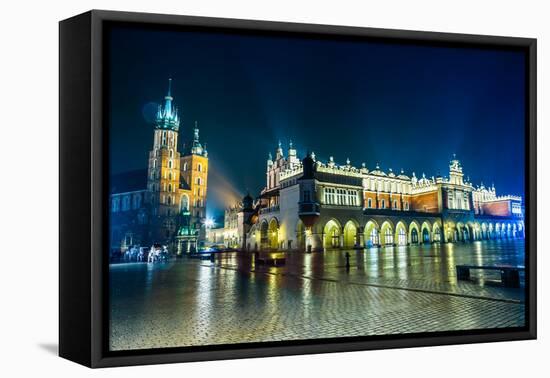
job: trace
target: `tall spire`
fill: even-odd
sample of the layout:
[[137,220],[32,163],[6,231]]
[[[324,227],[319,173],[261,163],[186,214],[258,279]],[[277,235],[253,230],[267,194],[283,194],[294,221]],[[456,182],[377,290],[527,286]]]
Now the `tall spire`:
[[159,105],[157,113],[155,127],[161,129],[166,129],[176,131],[178,131],[180,122],[178,114],[178,110],[172,106],[172,102],[173,98],[171,95],[171,84],[172,80],[170,77],[168,84],[168,90],[167,94],[164,98],[164,105]]
[[169,78],[168,89],[167,95],[165,97],[165,110],[167,114],[171,114],[172,112],[172,102],[173,98],[171,95],[171,86],[172,80],[173,79]]
[[199,132],[198,123],[199,122],[195,121],[194,128],[194,134],[193,141],[191,149],[191,153],[193,154],[200,155],[207,157],[206,144],[203,148],[199,140]]

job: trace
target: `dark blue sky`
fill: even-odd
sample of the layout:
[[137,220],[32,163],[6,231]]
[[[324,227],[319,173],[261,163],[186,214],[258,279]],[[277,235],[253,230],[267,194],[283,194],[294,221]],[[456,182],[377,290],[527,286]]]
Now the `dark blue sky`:
[[448,173],[448,162],[454,152],[462,162],[465,173],[475,183],[495,184],[498,194],[524,194],[525,61],[523,53],[513,51],[404,45],[388,43],[222,34],[175,31],[161,31],[117,27],[112,30],[110,42],[111,168],[113,173],[146,167],[148,153],[152,145],[151,113],[166,93],[168,77],[173,78],[172,94],[183,120],[180,129],[180,142],[191,139],[193,121],[198,120],[202,142],[207,142],[210,159],[209,211],[221,205],[225,194],[258,193],[265,181],[265,162],[269,151],[274,151],[280,138],[285,148],[290,138],[302,157],[309,148],[323,161],[332,155],[338,163],[344,163],[347,157],[358,167],[364,160],[370,170],[379,162],[382,168],[435,175]]

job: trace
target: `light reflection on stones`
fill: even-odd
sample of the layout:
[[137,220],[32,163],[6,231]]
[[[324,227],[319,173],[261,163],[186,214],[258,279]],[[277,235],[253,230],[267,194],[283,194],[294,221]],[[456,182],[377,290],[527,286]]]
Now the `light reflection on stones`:
[[[473,272],[471,282],[456,282],[456,264],[492,265],[497,264],[524,265],[523,240],[503,241],[424,245],[402,247],[374,248],[363,250],[338,250],[307,254],[299,253],[288,254],[286,266],[279,267],[257,266],[249,254],[229,253],[219,254],[215,262],[184,259],[169,263],[151,264],[120,264],[111,266],[111,347],[115,350],[302,339],[517,326],[524,323],[524,289],[505,289],[492,282],[495,277],[483,272]],[[345,269],[345,252],[350,253],[350,270]]]

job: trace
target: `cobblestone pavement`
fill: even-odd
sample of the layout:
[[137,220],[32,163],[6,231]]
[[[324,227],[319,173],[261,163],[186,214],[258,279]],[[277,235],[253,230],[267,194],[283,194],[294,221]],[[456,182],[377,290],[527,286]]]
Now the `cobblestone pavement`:
[[111,265],[111,350],[118,350],[340,337],[524,326],[524,289],[505,289],[492,282],[493,276],[478,274],[472,282],[455,281],[455,266],[462,263],[523,265],[524,246],[522,241],[497,241],[437,246],[384,248],[379,250],[347,251],[351,255],[349,272],[345,267],[345,251],[331,251],[308,254],[288,254],[285,267],[258,267],[250,256],[236,253],[220,254],[215,262],[184,259],[162,264],[148,264],[140,263]]

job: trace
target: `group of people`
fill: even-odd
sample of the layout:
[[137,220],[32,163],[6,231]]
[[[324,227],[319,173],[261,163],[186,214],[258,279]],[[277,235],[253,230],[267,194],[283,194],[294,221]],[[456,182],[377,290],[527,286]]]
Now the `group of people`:
[[121,260],[125,262],[130,262],[134,261],[139,262],[146,262],[150,263],[161,262],[167,261],[169,257],[169,252],[167,247],[162,245],[154,244],[149,248],[145,247],[133,246],[129,248],[124,252],[120,252],[117,254],[111,253],[111,259],[113,263],[116,260]]

